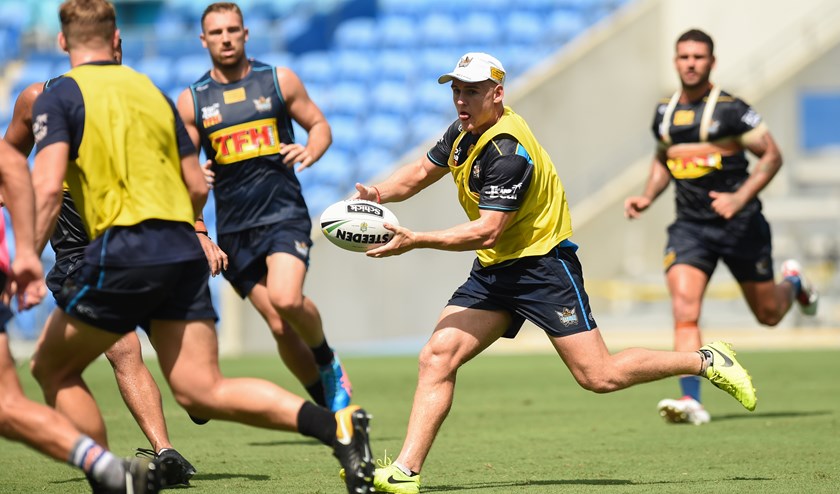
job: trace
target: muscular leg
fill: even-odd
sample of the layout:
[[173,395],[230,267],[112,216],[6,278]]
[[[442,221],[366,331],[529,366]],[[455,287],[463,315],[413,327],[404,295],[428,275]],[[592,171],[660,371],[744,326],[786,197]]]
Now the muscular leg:
[[793,285],[789,280],[784,280],[777,284],[771,280],[761,282],[742,282],[740,286],[749,306],[759,323],[770,326],[776,326],[792,306],[795,294]]
[[433,334],[420,353],[418,380],[405,440],[397,462],[415,472],[420,471],[436,436],[452,405],[457,369],[489,346],[503,335],[510,322],[510,317],[506,312],[469,309],[447,305],[442,313]]
[[550,337],[551,342],[579,384],[585,389],[598,393],[606,393],[624,389],[630,386],[682,374],[696,375],[701,369],[702,359],[696,352],[690,351],[683,352],[657,351],[639,348],[630,348],[614,354],[610,354],[598,328],[592,330],[562,337]]
[[0,333],[0,433],[4,437],[21,442],[61,462],[66,462],[80,434],[73,426],[67,418],[50,408],[27,399],[22,390],[8,346],[8,336],[4,333]]
[[31,364],[33,375],[41,386],[46,402],[64,415],[83,433],[89,436],[100,445],[107,448],[107,436],[103,419],[93,396],[82,378],[82,373],[87,366],[119,339],[120,335],[96,329],[74,318],[68,316],[59,309],[55,309],[48,319],[46,326],[39,340]]
[[169,383],[178,403],[192,415],[210,419],[228,420],[265,428],[293,431],[297,430],[297,415],[303,404],[303,399],[267,381],[250,378],[223,378],[218,366],[218,349],[216,335],[211,321],[154,321],[151,337],[158,354],[162,372]]
[[172,448],[169,438],[163,411],[160,391],[150,372],[143,361],[140,341],[136,332],[132,332],[125,335],[112,346],[105,354],[112,366],[120,392],[127,407],[153,448],[156,453],[164,448]]
[[303,294],[303,285],[306,273],[306,265],[299,259],[289,254],[283,253],[274,253],[267,258],[268,273],[265,285],[267,289],[269,302],[284,321],[288,322],[310,348],[315,348],[323,344],[325,337],[320,314],[313,301]]
[[320,379],[312,351],[306,344],[298,333],[285,323],[269,300],[267,286],[263,283],[258,283],[248,296],[253,305],[262,316],[268,325],[276,342],[277,348],[283,362],[296,378],[306,387],[316,384]]
[[[676,264],[667,271],[667,284],[671,295],[674,324],[674,351],[697,351],[702,345],[701,332],[698,324],[700,316],[703,296],[709,280],[709,276],[698,268],[685,264]],[[687,375],[680,378],[681,397],[688,396],[697,401],[701,402],[700,379],[697,375]]]

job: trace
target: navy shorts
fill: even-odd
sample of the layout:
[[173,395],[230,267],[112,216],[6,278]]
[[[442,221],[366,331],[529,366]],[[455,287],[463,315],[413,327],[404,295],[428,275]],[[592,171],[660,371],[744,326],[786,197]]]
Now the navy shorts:
[[468,279],[452,296],[447,305],[484,310],[505,310],[511,314],[512,321],[503,338],[515,338],[526,318],[552,336],[564,336],[594,329],[597,325],[590,309],[588,296],[585,292],[581,265],[575,253],[577,247],[570,242],[565,242],[542,256],[532,256],[483,268],[477,259]]
[[[0,303],[0,333],[5,333],[7,323],[12,319],[14,315],[10,307],[4,303]],[[7,277],[6,273],[0,272],[0,291],[4,290],[6,285]]]
[[55,298],[57,297],[61,290],[65,280],[73,276],[78,269],[83,263],[84,253],[82,251],[77,255],[56,259],[53,266],[47,274],[45,281],[48,288]]
[[218,236],[218,246],[228,255],[228,268],[222,273],[242,298],[246,298],[255,285],[259,283],[267,274],[266,258],[275,253],[287,253],[299,258],[308,266],[310,249],[312,242],[310,236],[311,226],[308,222],[304,225],[298,223],[282,222]]
[[168,264],[130,267],[101,267],[82,262],[72,277],[67,278],[56,296],[57,305],[69,315],[101,329],[120,334],[131,332],[138,326],[152,320],[190,320],[217,319],[211,300],[209,288],[209,267],[205,258]]
[[772,253],[771,230],[763,215],[759,213],[727,221],[723,220],[715,222],[696,222],[677,220],[668,227],[668,242],[665,253],[664,265],[666,271],[676,264],[687,264],[699,269],[711,277],[720,258],[725,263],[735,279],[739,282],[760,282],[774,279]]

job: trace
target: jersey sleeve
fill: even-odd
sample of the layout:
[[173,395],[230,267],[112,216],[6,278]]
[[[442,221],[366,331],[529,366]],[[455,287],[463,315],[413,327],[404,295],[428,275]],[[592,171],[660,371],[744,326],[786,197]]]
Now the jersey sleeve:
[[459,121],[454,121],[447,129],[438,141],[435,146],[428,151],[427,156],[431,162],[440,167],[448,167],[448,162],[454,143],[461,131],[461,125]]
[[525,149],[515,140],[511,138],[501,138],[487,145],[488,153],[486,165],[481,167],[484,178],[480,192],[479,209],[507,211],[517,211],[523,203],[531,182],[534,168],[532,159]]
[[70,145],[69,159],[76,159],[78,155],[78,146],[81,141],[81,136],[74,136],[72,128],[82,129],[83,125],[71,126],[74,121],[84,122],[84,110],[81,92],[77,84],[72,79],[64,78],[49,86],[36,100],[32,112],[32,129],[36,147],[36,155],[42,149],[52,144],[62,142]]
[[742,100],[736,99],[729,109],[729,114],[726,118],[732,127],[732,134],[737,135],[742,135],[758,127],[762,123],[763,118],[757,111]]
[[184,123],[180,115],[174,102],[166,94],[162,93],[173,112],[175,119],[175,127],[179,151],[179,156],[182,158],[189,155],[198,153],[187,131]]

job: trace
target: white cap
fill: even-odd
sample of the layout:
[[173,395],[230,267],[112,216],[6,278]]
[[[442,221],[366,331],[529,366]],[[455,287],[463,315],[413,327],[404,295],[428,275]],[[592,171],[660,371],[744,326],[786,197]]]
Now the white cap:
[[492,80],[499,84],[504,84],[505,75],[505,71],[500,61],[489,54],[478,52],[470,52],[461,57],[456,66],[451,72],[443,75],[438,78],[438,82],[442,84],[455,79],[465,82],[479,82],[487,80]]

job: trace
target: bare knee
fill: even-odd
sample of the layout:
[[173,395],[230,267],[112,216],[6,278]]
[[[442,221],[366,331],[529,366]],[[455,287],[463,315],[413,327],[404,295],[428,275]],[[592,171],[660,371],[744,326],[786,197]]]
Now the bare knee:
[[287,293],[278,293],[274,294],[270,294],[270,301],[275,310],[281,315],[288,314],[294,314],[303,310],[304,300],[303,296],[301,294]]
[[454,375],[461,364],[456,361],[452,352],[432,342],[424,346],[420,353],[418,361],[419,367],[419,373],[421,377],[429,377],[434,376],[438,378]]
[[603,394],[612,392],[621,389],[620,383],[618,376],[614,376],[612,371],[606,364],[602,366],[593,366],[583,369],[573,369],[572,373],[575,379],[583,389],[599,394]]
[[778,312],[774,310],[760,309],[754,314],[758,322],[763,325],[772,327],[777,325],[782,321],[783,315]]

